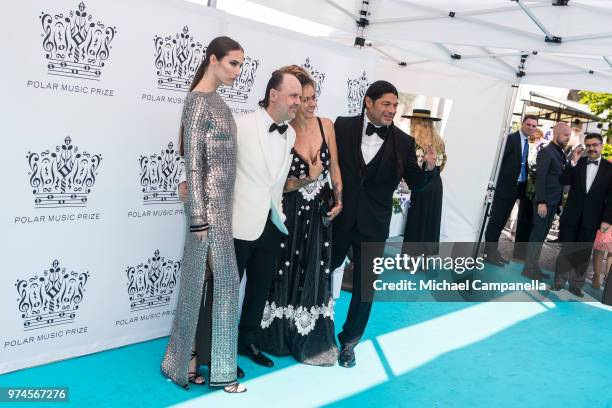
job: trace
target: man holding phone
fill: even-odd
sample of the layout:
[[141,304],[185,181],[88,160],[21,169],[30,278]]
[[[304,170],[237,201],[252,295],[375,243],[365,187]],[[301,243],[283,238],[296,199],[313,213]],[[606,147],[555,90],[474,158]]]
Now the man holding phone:
[[[561,249],[556,265],[555,278],[552,290],[559,291],[569,280],[569,291],[581,299],[584,295],[581,289],[584,284],[593,244],[598,228],[606,232],[612,225],[612,165],[606,160],[602,160],[603,140],[601,135],[594,133],[590,133],[585,136],[584,147],[579,146],[574,150],[570,164],[566,166],[560,178],[561,184],[570,186],[569,194],[560,221],[560,233]],[[586,147],[587,157],[581,157]]]

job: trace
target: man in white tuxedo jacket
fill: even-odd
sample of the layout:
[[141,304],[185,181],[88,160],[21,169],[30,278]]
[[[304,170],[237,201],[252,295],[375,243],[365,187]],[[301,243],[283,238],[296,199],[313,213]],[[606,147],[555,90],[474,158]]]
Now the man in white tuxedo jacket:
[[264,99],[259,102],[260,108],[254,112],[236,117],[237,133],[237,169],[233,201],[233,234],[238,268],[241,279],[246,270],[247,280],[239,327],[238,353],[249,357],[257,364],[269,367],[274,365],[272,361],[261,353],[256,344],[256,334],[261,321],[266,300],[280,254],[282,234],[288,233],[284,224],[285,218],[282,209],[282,195],[292,159],[291,151],[295,141],[295,131],[286,123],[294,118],[300,103],[302,88],[297,78],[292,75],[275,71],[269,80]]

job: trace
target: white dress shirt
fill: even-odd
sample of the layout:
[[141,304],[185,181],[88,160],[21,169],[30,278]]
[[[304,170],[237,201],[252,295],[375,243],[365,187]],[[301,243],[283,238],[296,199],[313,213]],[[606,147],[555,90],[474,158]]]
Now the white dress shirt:
[[[380,149],[384,142],[384,141],[376,132],[371,135],[367,135],[366,131],[368,123],[372,123],[367,119],[367,115],[364,115],[364,121],[362,133],[362,139],[361,148],[364,161],[366,165],[372,160]],[[377,126],[373,124],[376,128],[380,128],[382,126]]]
[[601,156],[596,160],[598,165],[588,164],[588,160],[587,162],[586,175],[586,192],[588,193],[591,187],[596,176],[598,170],[601,163]]
[[[267,142],[267,151],[265,152],[269,158],[269,162],[268,164],[273,177],[277,178],[283,170],[283,163],[287,146],[286,145],[286,133],[281,135],[278,131],[268,133],[266,140]],[[275,123],[266,110],[262,108],[263,109],[259,109],[260,114],[264,122],[266,131],[267,131],[273,123]],[[283,122],[278,125],[287,124]]]

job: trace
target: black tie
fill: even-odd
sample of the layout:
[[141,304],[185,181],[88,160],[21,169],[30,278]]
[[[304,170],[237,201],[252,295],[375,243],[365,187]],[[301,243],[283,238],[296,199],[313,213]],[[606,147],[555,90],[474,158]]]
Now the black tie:
[[598,161],[596,160],[588,160],[587,163],[587,165],[594,164],[596,166],[598,166]]
[[270,133],[274,132],[276,129],[280,134],[284,134],[286,131],[288,127],[289,126],[285,124],[283,125],[278,125],[275,123],[274,123],[270,126],[269,131]]
[[378,127],[374,126],[372,123],[368,123],[366,129],[366,135],[370,136],[371,135],[375,133],[382,139],[385,140],[387,129],[388,128],[384,126]]

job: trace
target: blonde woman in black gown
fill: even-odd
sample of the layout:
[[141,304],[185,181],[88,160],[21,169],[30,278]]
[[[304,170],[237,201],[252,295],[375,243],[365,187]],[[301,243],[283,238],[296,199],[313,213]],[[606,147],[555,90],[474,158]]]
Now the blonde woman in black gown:
[[422,164],[426,146],[433,146],[436,159],[436,166],[440,169],[432,179],[428,188],[423,191],[412,191],[403,241],[412,244],[408,247],[414,252],[409,255],[418,256],[423,255],[427,256],[438,254],[439,247],[443,193],[443,186],[440,174],[444,168],[447,160],[444,143],[436,128],[434,122],[441,120],[431,116],[431,111],[424,109],[414,109],[411,116],[401,116],[410,119],[410,132],[416,143],[415,147],[418,164]]

